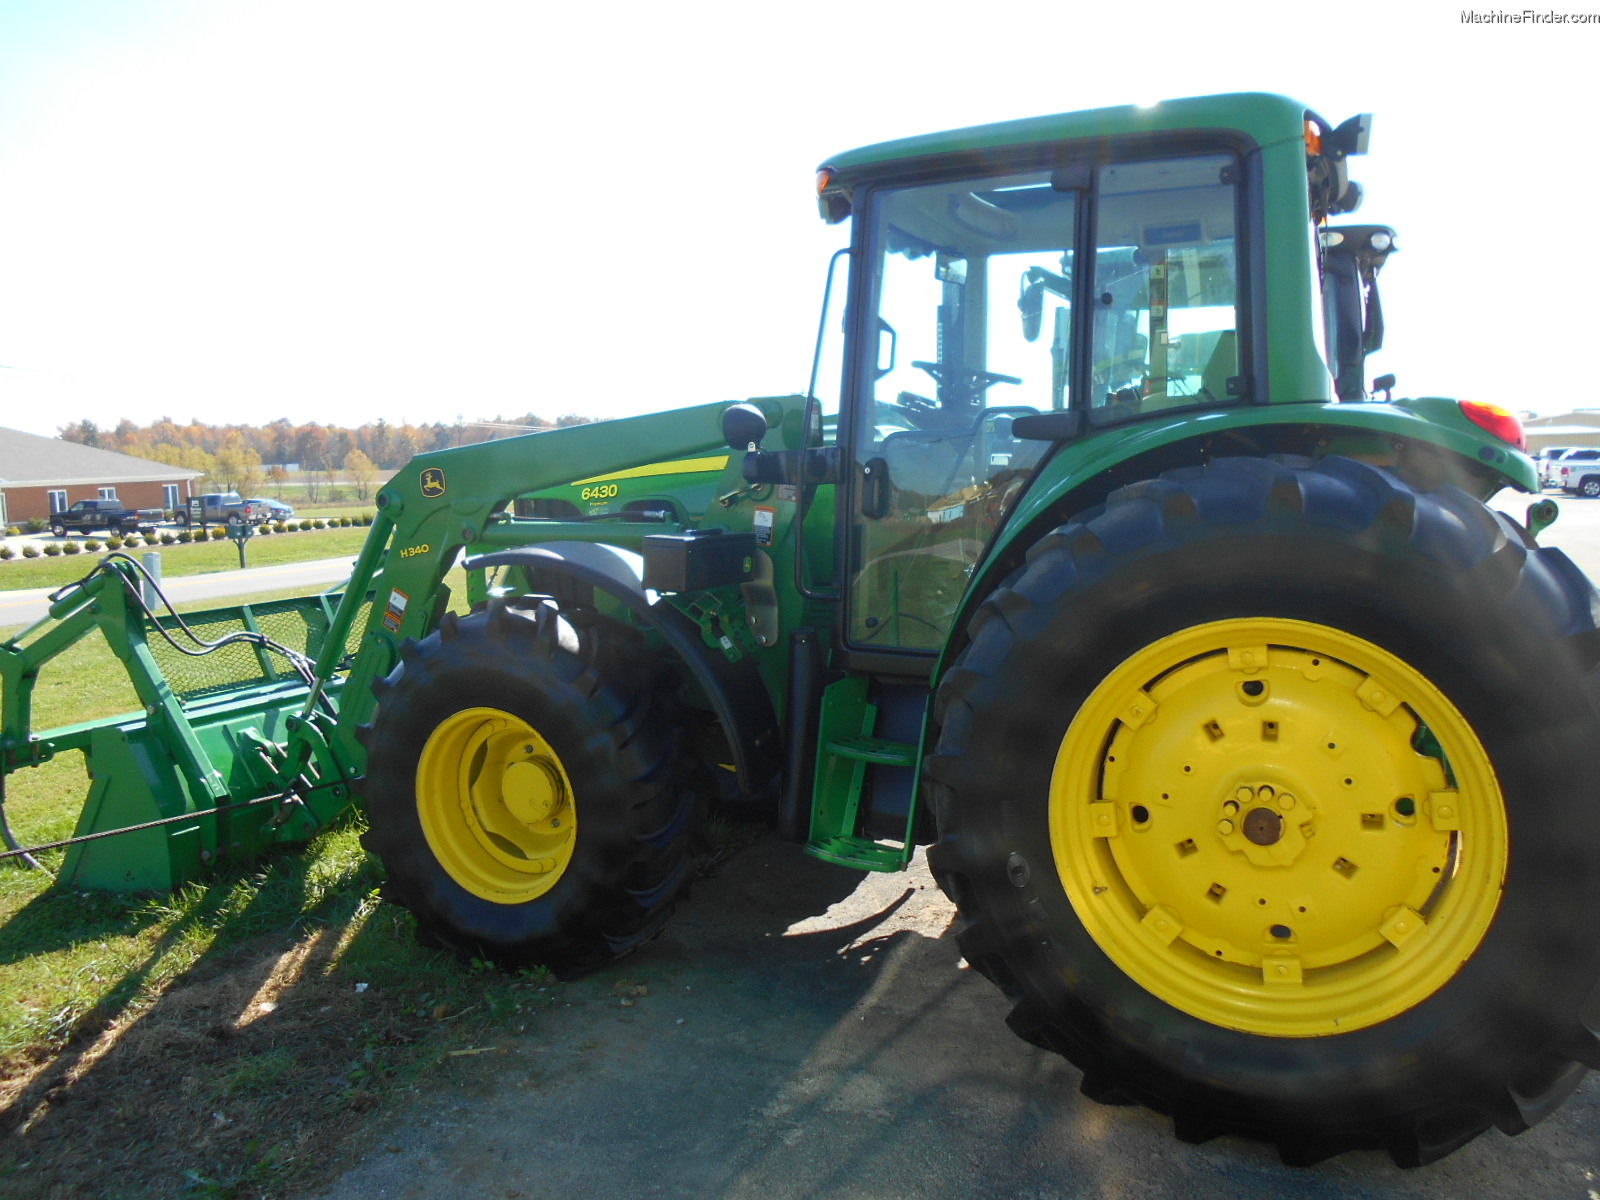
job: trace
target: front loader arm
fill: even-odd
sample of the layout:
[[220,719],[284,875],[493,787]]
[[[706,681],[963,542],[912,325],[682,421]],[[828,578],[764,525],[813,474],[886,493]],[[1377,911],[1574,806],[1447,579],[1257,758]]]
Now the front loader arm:
[[[415,457],[379,491],[378,512],[315,668],[318,681],[331,679],[343,656],[346,634],[361,621],[362,635],[341,697],[339,719],[332,735],[336,756],[357,774],[366,760],[354,730],[369,720],[373,710],[372,683],[392,671],[404,642],[431,633],[450,600],[444,579],[464,548],[538,543],[549,522],[517,521],[503,511],[514,497],[598,474],[725,449],[720,422],[726,404],[719,402],[671,412],[572,427],[433,452]],[[561,536],[571,539],[571,525],[565,524]]]

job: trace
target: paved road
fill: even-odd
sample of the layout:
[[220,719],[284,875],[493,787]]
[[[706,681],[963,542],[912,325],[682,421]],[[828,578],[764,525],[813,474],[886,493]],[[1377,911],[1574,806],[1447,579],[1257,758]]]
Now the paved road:
[[[354,561],[354,555],[303,562],[171,578],[163,581],[163,589],[174,604],[284,589],[304,589],[309,592],[339,582],[347,577]],[[48,596],[55,588],[0,591],[0,627],[26,625],[44,616],[48,610]]]

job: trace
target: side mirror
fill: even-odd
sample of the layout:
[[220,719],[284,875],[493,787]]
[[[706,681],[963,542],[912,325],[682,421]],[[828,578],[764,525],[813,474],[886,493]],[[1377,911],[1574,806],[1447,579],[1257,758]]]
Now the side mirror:
[[1043,305],[1044,283],[1042,279],[1032,278],[1033,272],[1029,271],[1024,274],[1018,305],[1021,315],[1023,335],[1026,341],[1033,342],[1037,340],[1041,329]]
[[765,416],[756,405],[746,402],[740,402],[732,405],[723,411],[721,422],[722,430],[726,443],[731,449],[739,451],[756,451],[769,428]]
[[1372,381],[1371,390],[1374,394],[1380,391],[1384,392],[1386,401],[1392,399],[1392,391],[1397,383],[1395,375],[1391,374],[1380,375]]

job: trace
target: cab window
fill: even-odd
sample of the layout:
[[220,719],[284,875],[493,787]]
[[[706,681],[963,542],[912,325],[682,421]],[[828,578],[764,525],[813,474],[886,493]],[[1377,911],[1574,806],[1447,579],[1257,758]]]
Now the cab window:
[[1080,194],[1056,187],[1048,170],[977,181],[968,179],[879,193],[872,210],[869,344],[859,382],[854,451],[859,501],[854,515],[855,563],[850,585],[849,628],[852,642],[875,649],[935,650],[942,646],[973,567],[1048,444],[1014,438],[1011,424],[1018,416],[1065,407],[1070,402],[1071,280]]
[[1089,412],[1093,423],[1105,423],[1165,410],[1238,401],[1243,394],[1238,339],[1238,261],[1235,224],[1235,168],[1231,156],[1215,155],[1168,160],[1110,164],[1097,171]]

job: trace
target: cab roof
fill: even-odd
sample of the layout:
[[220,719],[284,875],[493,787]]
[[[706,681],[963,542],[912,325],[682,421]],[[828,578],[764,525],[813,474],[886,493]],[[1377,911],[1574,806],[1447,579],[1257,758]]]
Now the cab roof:
[[833,156],[821,164],[836,177],[857,178],[873,174],[877,169],[916,159],[1078,139],[1102,139],[1203,130],[1224,130],[1242,134],[1259,146],[1304,138],[1305,105],[1284,96],[1261,93],[1236,93],[1195,98],[1168,100],[1149,105],[1127,105],[993,123],[878,143]]

